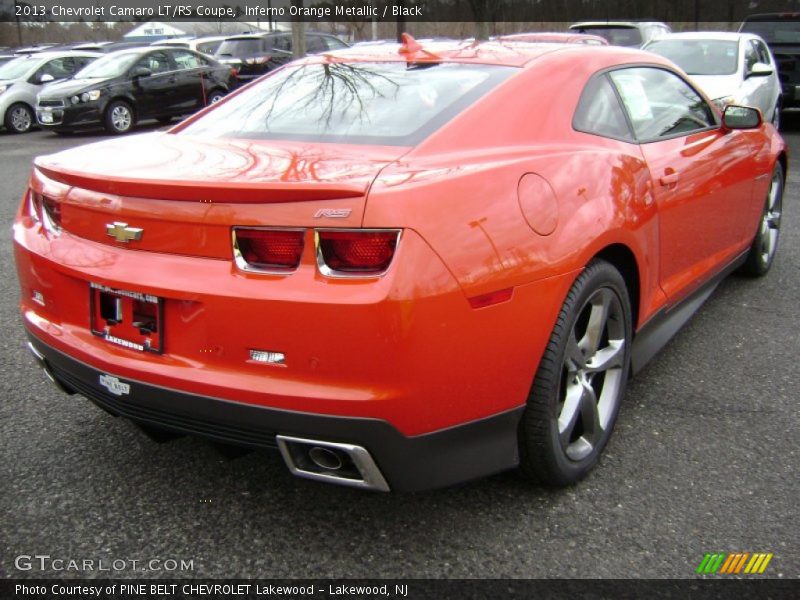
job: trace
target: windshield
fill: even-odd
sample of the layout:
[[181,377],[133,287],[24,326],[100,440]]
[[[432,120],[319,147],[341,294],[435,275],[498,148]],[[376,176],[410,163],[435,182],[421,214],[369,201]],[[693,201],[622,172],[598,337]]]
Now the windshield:
[[78,72],[74,77],[76,79],[103,79],[121,76],[128,70],[139,57],[140,53],[125,53],[119,54],[113,53],[100,58]]
[[188,135],[391,145],[414,145],[517,70],[509,67],[447,63],[413,64],[394,63],[312,64],[282,69],[259,84],[228,100],[183,130]]
[[646,46],[646,50],[656,53],[674,62],[689,75],[728,75],[735,74],[738,70],[738,42],[721,40],[705,40],[676,39],[655,41]]
[[800,44],[800,19],[788,17],[778,21],[748,21],[744,22],[741,28],[742,32],[757,34],[769,43],[773,43]]
[[28,73],[36,68],[41,61],[41,58],[21,57],[12,60],[0,66],[0,79],[4,80],[19,79],[25,77]]
[[642,36],[638,29],[631,27],[603,26],[590,26],[572,29],[576,32],[600,36],[604,38],[612,45],[632,47],[639,47],[643,42]]

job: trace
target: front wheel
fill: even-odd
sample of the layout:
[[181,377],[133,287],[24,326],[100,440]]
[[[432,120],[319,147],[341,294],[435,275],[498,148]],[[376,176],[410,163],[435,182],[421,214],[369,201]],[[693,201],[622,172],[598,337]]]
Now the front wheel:
[[13,133],[26,133],[31,130],[34,124],[34,115],[32,110],[28,105],[21,103],[11,105],[5,114],[4,124],[7,130]]
[[770,269],[777,251],[780,233],[784,181],[783,168],[780,162],[777,162],[773,171],[767,195],[759,221],[758,228],[745,261],[741,268],[741,272],[747,276],[758,277],[765,275]]
[[132,129],[134,122],[133,110],[128,103],[120,100],[117,100],[110,103],[106,110],[104,125],[107,131],[113,134],[123,134],[128,132]]
[[632,331],[631,307],[625,282],[619,272],[605,260],[593,260],[573,284],[562,308],[536,373],[520,428],[520,459],[523,472],[539,482],[550,485],[569,485],[582,479],[596,463],[612,432],[629,375]]

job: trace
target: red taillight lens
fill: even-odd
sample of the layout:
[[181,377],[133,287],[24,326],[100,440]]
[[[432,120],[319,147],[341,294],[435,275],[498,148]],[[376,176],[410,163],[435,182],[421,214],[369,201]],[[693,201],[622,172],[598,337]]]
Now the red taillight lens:
[[37,222],[41,222],[47,232],[58,235],[61,231],[61,223],[62,219],[61,208],[61,204],[55,199],[30,190],[29,195],[29,206],[28,210],[31,217]]
[[391,262],[395,252],[399,236],[399,231],[323,231],[318,231],[319,253],[321,260],[329,270],[351,274],[378,274],[386,270]]
[[263,270],[290,271],[298,267],[302,254],[305,234],[304,230],[281,230],[236,228],[234,232],[235,240],[235,247],[238,251],[237,260],[242,267]]

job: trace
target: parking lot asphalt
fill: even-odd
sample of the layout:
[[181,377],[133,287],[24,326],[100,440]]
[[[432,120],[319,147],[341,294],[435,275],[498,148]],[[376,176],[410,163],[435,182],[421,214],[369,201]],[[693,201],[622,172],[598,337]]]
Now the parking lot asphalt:
[[[800,114],[785,117],[785,137],[792,147],[780,249],[771,273],[759,281],[733,276],[724,281],[702,309],[629,386],[615,433],[598,468],[582,484],[560,491],[533,486],[512,472],[451,488],[420,494],[376,494],[291,478],[277,453],[256,452],[231,460],[204,441],[187,437],[158,446],[126,421],[109,416],[83,398],[56,392],[24,350],[10,228],[34,156],[97,140],[94,135],[60,137],[44,131],[17,137],[0,131],[0,314],[3,323],[0,361],[0,577],[314,577],[493,578],[592,577],[691,578],[706,552],[774,552],[766,577],[800,578],[800,482],[798,478],[800,315],[800,161]],[[91,570],[72,570],[69,561],[93,561]],[[18,556],[48,555],[49,559],[18,560]],[[183,571],[172,562],[191,561]]]

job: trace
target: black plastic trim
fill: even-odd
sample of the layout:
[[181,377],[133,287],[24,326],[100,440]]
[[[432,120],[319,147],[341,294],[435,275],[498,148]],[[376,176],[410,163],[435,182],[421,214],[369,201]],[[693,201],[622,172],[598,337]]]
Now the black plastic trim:
[[657,354],[694,314],[703,304],[713,292],[722,280],[744,263],[747,257],[748,251],[744,251],[714,276],[686,297],[674,304],[661,310],[648,320],[639,330],[634,339],[632,349],[632,375],[636,374]]
[[44,343],[29,332],[29,338],[36,351],[44,357],[44,365],[61,385],[82,395],[113,415],[124,417],[143,425],[209,438],[230,444],[260,448],[276,448],[275,434],[361,445],[369,451],[392,489],[398,491],[417,491],[450,485],[511,469],[519,464],[517,430],[525,405],[486,418],[414,437],[404,436],[388,422],[376,419],[322,415],[276,409],[202,396],[147,384],[124,377],[117,377],[130,386],[130,393],[116,397],[98,383],[101,375],[111,375],[70,357]]

